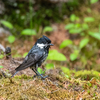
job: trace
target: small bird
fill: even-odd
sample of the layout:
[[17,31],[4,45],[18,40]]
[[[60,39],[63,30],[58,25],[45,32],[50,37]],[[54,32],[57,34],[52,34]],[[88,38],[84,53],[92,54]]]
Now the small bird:
[[11,56],[11,48],[9,47],[4,48],[3,45],[0,44],[0,54],[5,53],[6,57],[6,59],[9,59]]
[[14,75],[12,77],[18,72],[25,69],[29,67],[35,72],[37,76],[39,76],[43,79],[47,77],[46,75],[45,77],[37,71],[37,68],[41,66],[41,65],[46,59],[48,55],[50,46],[53,46],[53,44],[52,44],[50,39],[48,37],[44,36],[43,37],[37,40],[37,41],[27,55],[24,60],[22,64],[21,64],[15,69],[16,71]]
[[6,47],[5,49],[6,59],[9,59],[11,56],[11,48],[10,47]]

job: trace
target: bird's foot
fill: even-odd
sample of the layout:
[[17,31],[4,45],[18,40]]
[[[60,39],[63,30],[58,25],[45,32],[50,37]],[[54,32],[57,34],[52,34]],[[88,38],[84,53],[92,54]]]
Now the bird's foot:
[[37,75],[39,74],[37,74],[33,76],[33,78],[37,77],[43,79],[47,78],[49,76],[47,75],[48,76],[43,76],[43,74]]
[[39,74],[37,74],[33,76],[33,78],[38,77],[44,74],[37,75]]
[[48,75],[46,76],[41,76],[41,79],[44,79],[48,77]]

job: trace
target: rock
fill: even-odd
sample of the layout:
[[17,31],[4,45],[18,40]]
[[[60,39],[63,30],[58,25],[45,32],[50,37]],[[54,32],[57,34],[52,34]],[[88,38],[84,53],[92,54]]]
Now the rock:
[[5,52],[5,48],[0,44],[0,55],[2,51]]
[[3,28],[1,26],[0,29],[0,37],[6,35],[11,35],[11,33]]

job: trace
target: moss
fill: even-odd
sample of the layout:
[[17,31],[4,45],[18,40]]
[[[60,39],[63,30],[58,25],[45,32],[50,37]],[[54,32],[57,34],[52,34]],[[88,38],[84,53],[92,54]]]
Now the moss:
[[21,76],[21,79],[17,79],[17,81],[15,77],[13,80],[13,83],[11,83],[9,79],[1,79],[0,82],[0,96],[2,96],[7,99],[9,99],[16,100],[14,99],[19,100],[21,99],[22,100],[26,99],[24,100],[30,100],[28,99],[32,100],[33,98],[36,99],[40,98],[43,99],[46,94],[46,92],[45,92],[41,89],[38,87],[37,89],[36,85],[31,81],[33,80],[27,80],[27,82],[24,78],[23,81]]
[[[81,78],[81,80],[91,80],[94,76],[95,78],[100,80],[100,76],[99,78],[100,72],[93,70],[83,70],[77,71],[73,70],[69,70],[69,72],[64,73],[69,76],[69,79],[72,78],[72,77],[78,79],[76,78]],[[62,69],[62,71],[63,71],[63,70]]]
[[[24,75],[18,76],[16,75],[15,77],[11,79],[9,78],[1,78],[0,81],[0,96],[7,100],[47,100],[45,99],[52,100],[56,100],[73,99],[78,99],[76,98],[81,97],[85,99],[88,97],[90,98],[88,99],[97,98],[95,97],[100,97],[99,92],[99,81],[97,81],[93,79],[90,81],[83,81],[78,78],[79,79],[71,78],[70,80],[67,78],[61,75],[62,76],[58,75],[56,76],[54,75],[50,76],[44,80],[43,80],[36,78],[33,79],[32,77]],[[81,92],[84,91],[86,92]],[[55,79],[52,79],[53,78]]]
[[73,77],[77,78],[81,78],[83,80],[89,80],[94,77],[98,79],[100,79],[99,75],[100,73],[96,71],[92,70],[90,71],[86,70],[82,70],[84,71],[79,71],[75,72],[75,76]]
[[31,79],[33,78],[24,74],[23,74],[20,76],[16,75],[15,78],[18,79]]

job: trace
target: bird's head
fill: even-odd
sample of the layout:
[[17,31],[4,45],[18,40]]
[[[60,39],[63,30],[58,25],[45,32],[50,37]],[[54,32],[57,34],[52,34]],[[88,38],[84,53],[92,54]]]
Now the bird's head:
[[54,45],[52,44],[50,39],[48,37],[44,36],[42,38],[38,39],[35,45],[37,45],[40,49],[47,48],[51,48],[49,47]]

